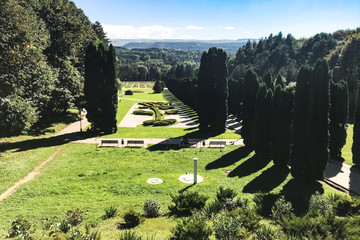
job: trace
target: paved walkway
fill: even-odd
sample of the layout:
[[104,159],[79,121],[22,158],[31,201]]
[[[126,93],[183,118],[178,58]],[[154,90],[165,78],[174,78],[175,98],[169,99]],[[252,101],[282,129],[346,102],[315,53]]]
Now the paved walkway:
[[329,184],[344,190],[360,195],[360,171],[354,167],[346,164],[330,160],[326,168],[325,173],[325,182],[329,183]]

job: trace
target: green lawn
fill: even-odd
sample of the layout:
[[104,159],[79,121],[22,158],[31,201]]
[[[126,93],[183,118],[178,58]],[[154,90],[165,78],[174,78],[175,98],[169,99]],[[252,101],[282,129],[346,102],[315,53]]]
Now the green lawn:
[[346,143],[342,150],[342,156],[345,160],[344,163],[351,165],[353,165],[352,158],[352,153],[351,149],[353,141],[353,124],[349,124],[348,128],[347,129],[347,136]]
[[133,88],[131,89],[125,89],[127,90],[140,91],[144,91],[144,93],[135,93],[132,95],[126,95],[124,94],[124,90],[122,90],[120,94],[121,94],[123,98],[138,99],[146,101],[165,101],[163,94],[159,93],[160,94],[155,94],[151,88]]
[[[179,190],[183,190],[190,186],[178,181],[178,177],[187,171],[192,173],[193,165],[192,158],[197,156],[199,165],[198,174],[204,177],[204,182],[187,189],[191,191],[198,191],[209,196],[212,201],[219,186],[234,188],[243,198],[252,198],[251,192],[264,191],[279,192],[290,178],[290,174],[274,171],[272,162],[259,158],[248,152],[242,147],[229,146],[221,152],[216,149],[161,150],[151,147],[147,149],[128,149],[124,148],[104,149],[96,149],[94,145],[82,144],[69,144],[63,148],[56,158],[46,166],[35,180],[24,185],[11,197],[0,203],[0,236],[5,234],[14,218],[21,215],[37,224],[37,229],[41,229],[41,219],[57,216],[61,220],[64,216],[64,212],[78,208],[86,211],[85,222],[82,226],[90,222],[96,222],[97,226],[94,230],[101,230],[103,239],[114,239],[118,236],[120,231],[116,229],[116,223],[122,221],[121,215],[129,209],[134,209],[140,212],[144,201],[149,197],[154,199],[158,198],[162,205],[165,214],[170,201],[170,194],[176,194]],[[144,236],[156,235],[156,239],[165,239],[170,233],[170,229],[176,223],[173,218],[163,217],[158,219],[146,219],[146,221],[134,230]],[[121,213],[113,219],[107,220],[102,220],[103,208],[116,205]],[[148,185],[145,180],[154,177],[161,178],[164,182],[159,185]],[[336,191],[325,186],[325,192],[329,193]],[[45,232],[38,231],[35,236],[39,237]],[[231,173],[227,174],[223,171],[233,169]],[[83,178],[78,176],[84,174]]]

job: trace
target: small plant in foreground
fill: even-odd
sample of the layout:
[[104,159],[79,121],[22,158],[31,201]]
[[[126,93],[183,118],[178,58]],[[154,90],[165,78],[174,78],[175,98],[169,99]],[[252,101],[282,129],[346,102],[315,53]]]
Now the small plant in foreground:
[[21,217],[19,217],[13,221],[10,228],[8,232],[9,233],[8,237],[10,238],[17,237],[18,235],[19,239],[32,239],[30,236],[31,231],[30,230],[32,226],[32,224],[27,220]]
[[161,203],[157,200],[155,201],[149,198],[144,202],[143,209],[145,213],[145,216],[149,218],[155,218],[161,216]]
[[214,217],[213,222],[213,227],[215,234],[216,239],[233,239],[237,236],[242,225],[241,220],[241,218],[238,214],[234,212],[222,211]]
[[71,226],[67,220],[65,220],[61,221],[61,222],[57,224],[58,229],[62,232],[66,234],[67,233],[70,231],[71,231]]
[[82,223],[84,214],[83,213],[80,209],[77,209],[73,211],[67,211],[66,214],[66,218],[69,223],[73,226],[76,226]]
[[126,231],[120,235],[119,240],[141,240],[141,236],[139,236],[134,232],[130,231]]
[[223,203],[217,200],[213,201],[215,202],[212,202],[204,207],[202,211],[203,215],[208,219],[210,219],[212,218],[221,211],[224,207]]
[[126,212],[123,217],[127,228],[133,228],[139,225],[141,221],[140,215],[139,213],[132,210],[130,210]]
[[172,235],[171,240],[207,240],[211,236],[212,232],[211,228],[207,225],[205,221],[192,218],[187,218],[189,219],[182,219],[177,223],[176,227],[172,229]]
[[227,199],[231,199],[231,200],[235,198],[237,194],[233,189],[228,188],[224,188],[221,186],[220,185],[219,190],[216,194],[216,197],[218,201],[225,203]]
[[243,207],[247,206],[248,202],[247,200],[244,200],[241,198],[235,200],[230,198],[227,198],[224,203],[224,207],[229,211],[233,210],[240,207],[240,208]]
[[332,207],[331,203],[329,199],[323,196],[318,192],[317,192],[311,196],[309,203],[308,215],[313,216],[311,217],[321,216],[319,215],[324,216],[332,211]]
[[270,226],[263,226],[257,230],[256,231],[256,235],[258,240],[269,240],[282,239],[280,238],[279,237],[279,233],[271,228]]
[[103,217],[105,219],[107,219],[115,217],[118,211],[118,210],[115,206],[111,206],[104,209],[104,211],[105,213]]
[[290,216],[293,210],[292,205],[290,202],[286,202],[283,196],[277,200],[271,210],[271,215],[272,219],[276,222],[277,222],[282,219],[281,218]]
[[191,211],[203,209],[205,205],[208,198],[207,196],[201,195],[197,192],[190,192],[188,193],[183,193],[176,195],[171,195],[172,201],[175,204],[168,207],[172,215],[181,216],[187,216],[191,215]]

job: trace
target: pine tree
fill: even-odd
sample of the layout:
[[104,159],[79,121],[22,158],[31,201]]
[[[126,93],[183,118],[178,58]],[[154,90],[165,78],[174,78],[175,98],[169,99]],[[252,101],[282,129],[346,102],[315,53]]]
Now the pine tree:
[[353,136],[352,155],[353,155],[352,159],[354,164],[356,165],[360,165],[360,90],[358,90],[357,93],[357,95],[355,107],[355,120],[353,130]]
[[275,83],[274,81],[274,86],[275,88],[278,84],[279,85],[283,88],[285,88],[285,82],[282,76],[279,74],[277,77]]
[[346,126],[347,121],[348,117],[348,100],[349,102],[347,85],[345,81],[341,81],[337,83],[331,82],[331,95],[330,93],[331,98],[330,119],[330,141],[329,143],[330,157],[335,160],[341,160],[341,150],[345,144],[347,135]]
[[272,77],[270,72],[267,72],[265,76],[264,75],[264,79],[263,82],[266,83],[267,88],[272,89],[273,91],[274,87],[274,83],[272,81]]
[[255,105],[256,97],[259,87],[259,83],[258,76],[253,69],[249,69],[246,73],[243,83],[243,100],[242,117],[243,117],[241,133],[242,137],[243,137],[245,146],[249,148],[253,148],[254,144],[254,123]]

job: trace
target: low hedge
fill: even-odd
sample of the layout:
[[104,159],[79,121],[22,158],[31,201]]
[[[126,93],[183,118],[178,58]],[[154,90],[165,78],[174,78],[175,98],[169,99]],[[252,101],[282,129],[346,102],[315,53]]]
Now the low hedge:
[[154,125],[152,124],[156,121],[154,120],[147,120],[143,122],[144,127],[145,126],[149,126]]
[[132,113],[135,115],[144,115],[153,116],[153,112],[152,111],[140,110],[136,110]]
[[125,95],[133,95],[133,91],[131,90],[126,90],[125,93]]
[[162,117],[162,113],[160,112],[158,107],[153,106],[149,107],[155,112],[155,120],[159,121],[159,119],[160,121]]
[[143,125],[146,126],[152,126],[150,125],[157,126],[166,126],[171,125],[175,123],[176,123],[176,119],[166,119],[164,120],[147,120],[143,122]]
[[132,90],[134,94],[135,93],[144,93],[144,91],[138,90]]
[[179,112],[180,111],[176,109],[172,109],[170,110],[165,110],[165,114],[171,115],[174,114],[178,114]]

